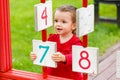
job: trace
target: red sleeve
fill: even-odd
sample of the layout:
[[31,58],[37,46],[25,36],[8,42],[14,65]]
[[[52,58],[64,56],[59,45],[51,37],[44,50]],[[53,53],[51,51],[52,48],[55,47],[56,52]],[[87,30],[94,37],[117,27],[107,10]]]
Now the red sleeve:
[[82,46],[82,42],[77,36],[74,40],[72,45],[78,45]]
[[48,40],[49,41],[57,42],[55,41],[58,39],[58,35],[56,34],[50,34]]
[[53,41],[54,34],[50,34],[48,40],[49,41]]
[[[65,55],[66,59],[66,65],[71,65],[72,63],[72,53],[73,55],[72,50],[69,50],[69,54]],[[73,43],[72,42],[71,46],[74,45],[78,45],[82,46],[82,43],[79,38],[74,38]],[[71,47],[71,49],[72,49],[72,48]]]
[[69,54],[65,55],[66,59],[66,65],[68,65],[68,66],[72,64],[72,52]]

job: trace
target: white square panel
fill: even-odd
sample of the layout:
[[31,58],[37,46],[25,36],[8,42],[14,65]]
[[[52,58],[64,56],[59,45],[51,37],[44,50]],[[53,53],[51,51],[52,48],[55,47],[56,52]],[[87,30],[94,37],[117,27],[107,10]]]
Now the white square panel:
[[56,43],[55,42],[51,42],[47,41],[48,42],[43,42],[40,40],[35,40],[31,41],[33,42],[33,51],[37,56],[37,57],[34,61],[33,63],[37,65],[45,66],[52,67],[57,67],[57,64],[53,61],[51,57],[52,55],[52,54],[56,53]]
[[52,14],[52,1],[46,1],[46,3],[43,3],[37,4],[34,6],[35,12],[35,29],[36,31],[40,31],[45,29],[53,25]]
[[73,45],[72,48],[72,70],[76,72],[81,72],[86,73],[97,74],[98,72],[98,48],[89,47],[85,48],[81,46],[79,46]]
[[77,33],[78,37],[86,35],[89,33],[94,31],[94,5],[90,5],[87,7],[83,7],[79,9],[77,9],[76,16],[77,14],[76,20],[77,18]]

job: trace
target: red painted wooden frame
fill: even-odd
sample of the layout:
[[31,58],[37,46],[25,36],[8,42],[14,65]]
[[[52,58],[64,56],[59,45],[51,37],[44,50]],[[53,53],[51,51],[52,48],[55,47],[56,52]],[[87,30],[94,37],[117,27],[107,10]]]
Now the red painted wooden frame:
[[12,68],[12,64],[11,61],[12,63],[11,56],[12,58],[11,53],[10,38],[10,26],[9,28],[10,24],[10,20],[9,9],[8,5],[9,7],[9,1],[7,0],[0,0],[0,19],[1,17],[0,22],[0,70],[1,72],[5,72],[11,69]]
[[[47,75],[46,71],[46,67],[43,67],[43,75],[31,72],[24,71],[18,70],[12,70],[12,53],[11,46],[10,25],[10,15],[9,4],[9,0],[0,0],[0,80],[7,80],[5,79],[10,80],[14,79],[17,80],[41,80],[45,78],[48,80],[71,80],[69,79],[68,79],[57,77],[52,76],[48,75]],[[87,47],[88,43],[88,36],[86,35],[84,36],[83,37],[83,46],[86,47]],[[47,37],[46,30],[43,30],[42,33],[42,40],[45,41],[46,41]],[[83,0],[83,7],[86,7],[87,5],[87,0]],[[87,80],[87,75],[85,74],[83,74],[83,79],[86,80]],[[41,0],[42,4],[43,3],[47,0]]]
[[[83,36],[83,41],[82,42],[84,47],[87,47],[88,45],[88,35],[84,35],[86,36]],[[83,0],[82,3],[83,1],[82,5],[83,7],[87,7],[88,3],[88,0]],[[88,80],[88,74],[84,73],[83,74],[83,80]]]
[[[40,74],[35,73],[31,72],[24,71],[18,70],[12,70],[12,54],[11,45],[10,26],[10,17],[9,4],[9,0],[0,0],[0,80],[14,80],[12,79],[17,80],[43,80],[43,77],[45,77]],[[52,76],[48,75],[46,79],[47,80],[71,80],[69,79],[68,79],[57,77]],[[42,32],[43,34],[45,33],[46,35],[46,30],[43,30]],[[43,41],[46,40],[46,36],[42,36],[44,37],[43,40]],[[41,0],[41,2],[44,1],[46,0]],[[47,68],[43,69],[44,70]]]
[[[42,67],[43,78],[46,79],[48,77],[47,74],[47,67],[42,66],[44,67]],[[42,41],[46,41],[47,39],[47,30],[42,30]],[[45,0],[40,0],[41,3],[45,3],[47,1]]]

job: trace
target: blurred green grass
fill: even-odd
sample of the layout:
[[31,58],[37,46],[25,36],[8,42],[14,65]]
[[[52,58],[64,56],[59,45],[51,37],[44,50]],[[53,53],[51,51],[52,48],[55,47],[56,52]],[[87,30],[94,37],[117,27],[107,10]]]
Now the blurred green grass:
[[[41,39],[41,32],[35,32],[34,21],[34,5],[39,3],[39,0],[23,0],[25,1],[19,0],[10,0],[10,5],[11,27],[11,32],[12,48],[12,52],[13,68],[21,70],[23,70],[35,72],[41,73],[41,67],[39,66],[33,65],[31,59],[30,61],[29,55],[32,50],[32,39]],[[116,24],[108,23],[104,23],[100,22],[95,24],[95,31],[91,33],[88,35],[89,39],[89,46],[94,47],[98,47],[99,49],[100,56],[102,56],[106,50],[108,48],[117,42],[120,41],[120,30],[117,26]],[[109,5],[109,7],[103,4],[101,4],[100,7],[100,15],[109,17],[114,18],[116,15],[116,9],[114,5]],[[69,0],[63,0],[65,1],[57,0],[52,0],[53,2],[53,11],[57,7],[64,4],[70,4],[75,6],[78,8],[82,7],[82,0],[75,0],[77,1]],[[52,27],[47,29],[48,33],[48,34],[53,33]],[[93,0],[87,0],[90,1],[87,3],[92,4],[93,4]]]

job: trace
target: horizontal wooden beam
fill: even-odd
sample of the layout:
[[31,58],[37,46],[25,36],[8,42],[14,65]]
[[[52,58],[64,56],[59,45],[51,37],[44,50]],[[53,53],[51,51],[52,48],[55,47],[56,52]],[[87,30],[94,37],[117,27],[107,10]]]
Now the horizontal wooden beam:
[[100,21],[112,23],[117,23],[117,19],[115,18],[111,18],[101,17],[100,15],[99,19]]
[[[15,69],[11,70],[7,72],[3,73],[4,72],[0,72],[0,78],[4,78],[3,79],[5,78],[9,80],[9,79],[22,80],[43,80],[45,79],[43,79],[42,74],[30,72],[19,70],[13,70]],[[58,77],[48,75],[48,78],[46,79],[45,80],[71,80],[73,79],[69,79]]]
[[119,4],[120,2],[119,0],[95,0],[95,2],[105,3],[110,4]]

